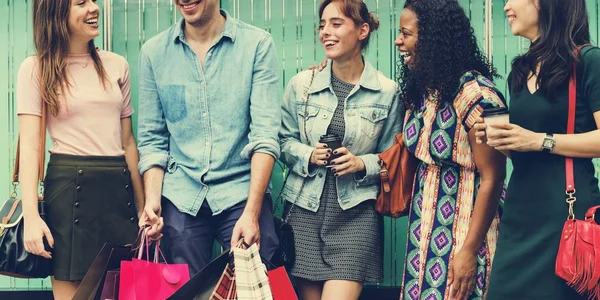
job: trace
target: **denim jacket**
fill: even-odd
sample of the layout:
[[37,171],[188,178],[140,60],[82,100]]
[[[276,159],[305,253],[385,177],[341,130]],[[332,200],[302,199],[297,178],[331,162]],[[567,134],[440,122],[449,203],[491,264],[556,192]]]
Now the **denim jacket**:
[[208,50],[203,67],[195,53],[186,41],[183,28],[183,19],[175,25],[147,41],[140,51],[139,64],[139,112],[138,135],[140,159],[139,168],[141,174],[155,166],[166,169],[162,192],[181,212],[196,215],[205,199],[215,215],[247,199],[250,185],[250,159],[253,153],[266,153],[278,159],[280,151],[277,134],[281,123],[279,67],[272,36],[265,31],[232,18],[224,11],[220,11],[227,19],[220,36]]
[[[331,60],[325,69],[315,74],[312,84],[308,88],[312,71],[302,71],[291,79],[284,94],[282,125],[279,135],[281,148],[281,159],[291,170],[282,194],[283,199],[315,213],[320,205],[327,169],[323,167],[309,166],[311,154],[321,135],[325,134],[334,114],[338,102],[331,85]],[[397,84],[376,70],[369,62],[365,61],[365,66],[359,82],[349,94],[346,100],[344,113],[345,123],[345,135],[342,143],[349,151],[363,160],[366,168],[366,174],[360,178],[358,174],[350,174],[336,178],[338,199],[341,208],[347,210],[366,200],[375,199],[378,193],[380,168],[377,154],[391,146],[395,135],[401,131],[402,121],[400,100],[397,96]],[[304,125],[308,136],[308,142],[304,132]]]

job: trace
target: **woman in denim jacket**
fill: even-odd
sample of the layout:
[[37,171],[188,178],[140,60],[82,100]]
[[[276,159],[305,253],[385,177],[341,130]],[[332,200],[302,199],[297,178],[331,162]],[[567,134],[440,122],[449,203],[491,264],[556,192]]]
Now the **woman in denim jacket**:
[[[363,58],[361,52],[367,46],[370,33],[378,28],[378,23],[361,0],[340,1],[326,0],[320,4],[320,30],[319,37],[328,59],[327,66],[321,71],[304,71],[293,77],[287,87],[284,96],[282,129],[280,133],[281,159],[291,170],[288,180],[282,191],[282,197],[288,202],[289,222],[293,227],[295,236],[296,262],[291,272],[298,280],[302,299],[358,299],[364,282],[375,282],[381,280],[380,218],[374,210],[372,201],[377,197],[380,166],[376,155],[392,145],[393,138],[401,129],[400,104],[395,96],[397,88],[395,82],[385,77]],[[342,140],[342,147],[334,149],[319,141],[321,135],[337,134]]]

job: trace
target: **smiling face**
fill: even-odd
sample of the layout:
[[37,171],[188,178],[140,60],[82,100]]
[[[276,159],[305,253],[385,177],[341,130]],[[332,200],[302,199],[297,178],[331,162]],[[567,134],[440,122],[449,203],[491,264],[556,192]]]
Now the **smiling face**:
[[414,58],[416,54],[416,46],[418,38],[418,19],[416,13],[407,8],[403,10],[400,19],[400,27],[399,34],[394,42],[404,61],[409,67],[412,67],[414,62]]
[[174,2],[184,19],[185,19],[186,23],[199,26],[207,23],[212,20],[214,16],[219,14],[219,0],[174,0]]
[[348,17],[341,11],[340,2],[336,1],[326,6],[322,14],[319,26],[319,38],[328,59],[338,59],[360,55],[362,41],[369,35],[369,27],[366,23],[357,27],[353,20]]
[[78,41],[86,43],[95,38],[99,35],[99,30],[98,21],[100,10],[96,4],[96,0],[71,0],[71,4],[68,15],[68,22],[67,20],[70,41]]
[[520,36],[533,41],[539,36],[539,0],[508,0],[505,6],[504,10],[508,19],[513,35]]

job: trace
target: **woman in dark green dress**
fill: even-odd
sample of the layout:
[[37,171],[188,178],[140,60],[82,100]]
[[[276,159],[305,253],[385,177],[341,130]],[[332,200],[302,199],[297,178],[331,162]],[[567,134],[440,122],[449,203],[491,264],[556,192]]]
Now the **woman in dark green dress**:
[[[511,74],[508,79],[510,91],[510,123],[495,127],[499,129],[486,136],[484,124],[480,122],[476,125],[479,142],[486,142],[511,158],[514,168],[508,187],[497,246],[497,251],[493,264],[487,300],[506,299],[587,299],[579,295],[560,278],[554,274],[555,264],[562,228],[568,215],[568,206],[565,200],[565,156],[574,157],[574,168],[576,192],[575,217],[582,220],[588,207],[600,204],[600,194],[591,158],[600,156],[600,48],[589,46],[583,47],[577,56],[576,49],[580,46],[590,43],[589,27],[584,0],[508,0],[505,9],[513,34],[524,37],[532,41],[529,51],[513,61]],[[573,63],[577,63],[577,100],[575,134],[566,135],[568,104],[568,80],[571,75]]]

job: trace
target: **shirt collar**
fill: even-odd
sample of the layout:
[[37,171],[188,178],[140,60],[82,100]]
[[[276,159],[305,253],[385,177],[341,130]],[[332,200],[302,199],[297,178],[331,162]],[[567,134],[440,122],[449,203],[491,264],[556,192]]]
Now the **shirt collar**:
[[[224,37],[230,38],[232,42],[235,42],[237,32],[236,28],[235,19],[232,18],[226,10],[220,10],[221,15],[225,17],[226,21],[223,29],[220,36],[219,36],[218,40],[220,40]],[[172,38],[175,43],[185,41],[185,30],[184,32],[185,21],[182,17],[178,22],[174,29],[173,33]]]
[[[362,87],[371,90],[376,91],[381,90],[381,86],[379,80],[378,71],[367,61],[363,57],[364,64],[364,68],[358,83]],[[313,93],[319,92],[331,86],[332,60],[328,60],[326,67],[322,71],[317,73],[310,88],[308,92],[312,94]]]

